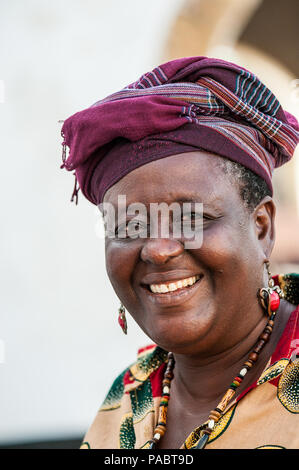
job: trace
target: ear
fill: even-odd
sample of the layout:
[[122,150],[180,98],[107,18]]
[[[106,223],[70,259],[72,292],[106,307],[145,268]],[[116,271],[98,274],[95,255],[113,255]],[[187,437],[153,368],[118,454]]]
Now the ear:
[[267,195],[256,207],[253,213],[253,217],[256,235],[259,241],[266,260],[269,260],[272,251],[274,246],[275,238],[275,227],[274,223],[275,219],[276,207],[274,202],[272,198]]

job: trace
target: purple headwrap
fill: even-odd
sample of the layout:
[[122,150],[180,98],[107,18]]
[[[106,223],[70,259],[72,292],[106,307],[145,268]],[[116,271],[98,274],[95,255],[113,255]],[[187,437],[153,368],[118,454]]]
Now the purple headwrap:
[[[63,145],[63,167],[70,171],[75,170],[76,181],[80,186],[74,190],[73,196],[77,196],[78,189],[94,204],[102,202],[105,192],[125,175],[134,169],[151,161],[172,155],[201,149],[230,159],[250,169],[265,180],[272,192],[271,180],[273,169],[287,162],[292,156],[299,139],[299,126],[295,117],[283,110],[276,97],[254,74],[239,66],[222,60],[203,57],[192,57],[174,60],[158,67],[143,76],[136,82],[68,118],[62,127]],[[66,145],[71,151],[66,159]]]

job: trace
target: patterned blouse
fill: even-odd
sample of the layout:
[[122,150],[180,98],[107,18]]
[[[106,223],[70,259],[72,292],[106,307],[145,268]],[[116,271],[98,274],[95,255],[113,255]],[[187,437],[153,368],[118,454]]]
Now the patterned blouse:
[[[282,287],[286,299],[297,306],[290,316],[275,350],[258,380],[252,384],[228,406],[209,437],[206,449],[219,449],[232,448],[236,449],[299,448],[299,295],[299,274],[274,276],[274,281]],[[84,439],[81,448],[126,449],[147,449],[154,430],[157,424],[159,407],[162,391],[162,381],[167,359],[167,352],[154,344],[139,350],[137,361],[123,372],[114,382]],[[190,449],[195,446],[200,436],[200,427],[193,430],[182,445],[180,449]]]

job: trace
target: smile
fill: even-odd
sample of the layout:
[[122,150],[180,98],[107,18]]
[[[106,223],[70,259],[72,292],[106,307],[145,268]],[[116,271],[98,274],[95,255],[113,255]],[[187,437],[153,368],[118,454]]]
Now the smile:
[[199,286],[203,277],[201,274],[193,276],[176,280],[166,281],[166,280],[162,283],[156,284],[158,283],[152,284],[142,285],[143,289],[142,290],[146,296],[149,301],[157,305],[167,307],[172,307],[183,304],[192,297],[198,289]]
[[183,279],[181,279],[177,281],[173,281],[168,283],[158,284],[150,284],[149,287],[151,291],[151,292],[156,293],[162,294],[170,292],[173,292],[186,287],[191,286],[197,282],[201,276],[197,275],[195,276],[190,277]]

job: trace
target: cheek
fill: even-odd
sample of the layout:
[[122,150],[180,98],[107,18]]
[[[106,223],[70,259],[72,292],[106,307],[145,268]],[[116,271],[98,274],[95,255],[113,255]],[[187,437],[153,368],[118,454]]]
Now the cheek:
[[129,244],[122,243],[113,241],[107,241],[105,247],[106,270],[111,283],[117,295],[125,302],[127,297],[133,294],[131,283],[131,278],[137,262],[139,254],[139,249],[133,243]]
[[200,250],[200,255],[204,260],[208,259],[211,266],[219,267],[223,264],[226,264],[228,260],[230,260],[235,253],[239,253],[242,245],[239,234],[232,230],[231,227],[227,227],[222,225],[203,231],[203,241],[202,246]]
[[[239,284],[247,275],[248,269],[252,264],[256,265],[256,252],[254,244],[247,229],[242,228],[238,225],[235,227],[229,224],[219,224],[220,225],[204,231],[203,236],[203,243],[201,249],[194,253],[194,255],[211,276],[211,282],[218,285],[219,277],[225,285],[233,282]],[[216,288],[219,289],[219,284]]]

